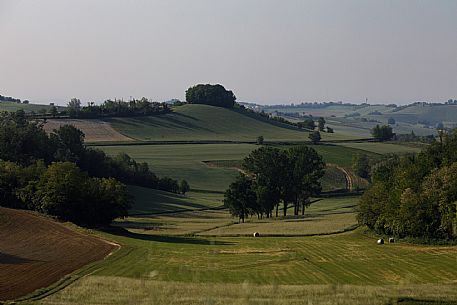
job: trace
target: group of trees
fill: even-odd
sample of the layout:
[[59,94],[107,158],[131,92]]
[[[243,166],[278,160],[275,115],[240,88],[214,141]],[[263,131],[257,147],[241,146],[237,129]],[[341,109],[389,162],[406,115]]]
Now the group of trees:
[[229,108],[233,108],[235,104],[236,98],[232,91],[226,90],[222,85],[218,84],[214,85],[208,84],[199,84],[189,88],[186,92],[186,101],[191,104],[203,104],[221,107]]
[[376,125],[371,131],[371,133],[375,139],[379,140],[380,141],[387,141],[392,139],[395,135],[395,133],[393,133],[392,127],[388,125],[382,125],[384,126]]
[[65,125],[48,135],[44,130],[42,124],[36,121],[29,121],[21,109],[15,113],[0,113],[0,158],[3,162],[0,167],[0,205],[32,209],[47,213],[78,223],[91,225],[109,223],[115,217],[125,216],[130,205],[129,196],[124,183],[176,192],[187,192],[189,187],[186,181],[179,184],[176,180],[165,177],[160,179],[151,171],[146,163],[138,163],[126,154],[110,157],[102,151],[84,147],[84,134],[73,126]]
[[305,209],[310,203],[310,197],[319,193],[321,189],[320,180],[324,173],[325,165],[320,155],[313,149],[306,146],[298,146],[285,150],[269,147],[262,147],[252,152],[243,162],[243,167],[245,174],[241,174],[229,187],[225,194],[224,204],[234,216],[238,216],[243,222],[247,216],[258,215],[261,219],[264,215],[271,218],[275,208],[277,217],[279,206],[282,202],[284,209],[282,214],[286,217],[289,206],[294,206],[294,215],[298,215],[300,210],[304,214]]
[[74,97],[67,105],[67,110],[60,114],[67,114],[73,118],[88,118],[111,117],[118,117],[141,116],[152,115],[171,112],[170,107],[165,103],[152,102],[143,97],[141,100],[133,99],[127,102],[122,100],[107,100],[100,105],[95,105],[92,101],[86,106],[82,106],[80,100]]
[[392,156],[373,166],[372,171],[372,185],[360,201],[358,218],[360,223],[364,224],[379,233],[396,235],[402,237],[416,237],[429,239],[436,238],[457,238],[457,216],[456,212],[457,200],[457,131],[444,135],[442,141],[433,143],[416,156]]
[[0,102],[10,102],[21,103],[21,100],[19,99],[8,96],[6,96],[0,95]]

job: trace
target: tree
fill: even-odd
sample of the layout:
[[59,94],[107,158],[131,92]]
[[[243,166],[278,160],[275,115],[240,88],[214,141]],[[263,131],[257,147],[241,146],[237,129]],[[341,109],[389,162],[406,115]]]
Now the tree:
[[395,125],[396,124],[396,120],[394,118],[390,117],[389,119],[388,117],[388,124],[391,125]]
[[257,136],[256,144],[259,145],[263,145],[264,143],[264,138],[263,136],[259,136],[258,138]]
[[303,128],[311,130],[314,130],[315,128],[315,123],[311,118],[307,118],[302,122],[298,122],[297,125],[299,128]]
[[324,131],[326,121],[325,120],[323,117],[320,117],[318,120],[318,127],[319,131]]
[[51,106],[50,110],[50,114],[54,117],[56,117],[58,113],[57,107],[53,106]]
[[81,159],[83,154],[85,150],[84,145],[84,138],[85,136],[83,132],[72,125],[66,125],[59,126],[59,129],[54,130],[51,135],[51,139],[57,146],[57,150],[55,154],[56,160],[61,161],[68,161],[77,162]]
[[327,128],[327,133],[334,133],[334,132],[333,128],[329,127],[328,125]]
[[312,143],[316,145],[320,142],[321,138],[320,132],[318,131],[314,131],[310,133],[309,134],[308,138],[310,139]]
[[358,154],[353,157],[352,163],[352,167],[355,173],[359,176],[363,178],[368,178],[370,173],[370,164],[368,156],[365,154]]
[[233,108],[236,98],[232,91],[226,90],[222,85],[218,84],[214,85],[208,84],[199,84],[189,88],[186,92],[186,101],[191,104],[203,104],[222,107],[229,108]]
[[380,141],[384,141],[391,140],[394,136],[395,135],[392,130],[392,127],[388,125],[384,125],[382,126],[376,125],[371,131],[372,134],[374,138]]
[[271,215],[272,213],[273,207],[276,207],[276,217],[278,214],[279,204],[285,192],[285,187],[288,178],[287,175],[288,161],[287,154],[283,151],[276,148],[268,147],[260,147],[249,154],[243,161],[243,169],[251,174],[255,179],[257,191],[268,190],[268,194],[271,204],[270,209],[265,208],[264,212]]
[[190,190],[190,187],[187,181],[185,180],[181,180],[179,187],[180,193],[184,194]]
[[[292,201],[295,208],[294,211],[294,215],[298,215],[301,203],[302,216],[304,215],[305,207],[310,203],[309,198],[314,195],[317,195],[321,190],[320,180],[324,174],[325,164],[323,161],[321,156],[312,148],[303,145],[290,148],[287,152],[289,168],[287,170],[289,180],[285,187],[287,195],[284,198]],[[286,207],[284,211],[284,216],[286,216]]]
[[72,98],[68,104],[67,103],[68,112],[71,118],[72,117],[77,117],[81,110],[81,102],[80,100],[76,98]]
[[235,181],[231,183],[224,196],[224,206],[229,209],[230,213],[234,216],[238,216],[242,221],[244,223],[247,216],[253,212],[253,208],[256,206],[257,202],[256,194],[253,188],[253,183],[251,179],[244,175],[240,174]]

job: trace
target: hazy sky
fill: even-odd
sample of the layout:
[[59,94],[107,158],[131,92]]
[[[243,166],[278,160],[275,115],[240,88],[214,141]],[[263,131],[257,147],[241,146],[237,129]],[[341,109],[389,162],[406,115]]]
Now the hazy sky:
[[270,104],[309,101],[339,100],[361,102],[367,97],[371,103],[384,102],[404,103],[417,100],[442,101],[457,97],[457,1],[357,0],[312,1],[298,0],[150,0],[146,1],[134,0],[0,0],[0,94],[41,102],[64,102],[73,97],[89,100],[99,101],[109,98],[149,97],[155,100],[183,99],[185,90],[191,85],[199,83],[219,83],[234,91],[239,100]]

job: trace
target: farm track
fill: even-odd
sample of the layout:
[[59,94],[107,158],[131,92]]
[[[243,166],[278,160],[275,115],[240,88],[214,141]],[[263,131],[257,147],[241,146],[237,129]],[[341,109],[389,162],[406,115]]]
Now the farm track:
[[46,287],[57,281],[76,270],[88,264],[102,259],[111,253],[118,245],[73,230],[53,220],[28,211],[0,208],[0,300],[15,299],[33,292],[37,289]]

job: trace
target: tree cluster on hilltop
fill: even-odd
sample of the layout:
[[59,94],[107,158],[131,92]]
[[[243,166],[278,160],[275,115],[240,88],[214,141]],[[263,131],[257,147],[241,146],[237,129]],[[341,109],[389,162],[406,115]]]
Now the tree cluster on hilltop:
[[236,97],[232,91],[225,89],[222,85],[218,84],[214,85],[208,84],[199,84],[189,88],[186,92],[186,101],[191,104],[203,104],[221,107],[229,108],[233,108],[235,104]]
[[379,233],[396,235],[402,237],[415,237],[428,239],[441,238],[457,238],[457,130],[449,134],[444,134],[441,142],[434,142],[416,156],[392,156],[375,165],[372,170],[372,185],[362,197],[358,207],[358,219],[360,223]]
[[243,222],[246,217],[254,215],[271,217],[275,208],[277,217],[280,203],[284,206],[283,215],[286,216],[290,204],[294,209],[294,215],[298,215],[300,210],[303,215],[305,210],[310,203],[310,197],[319,193],[321,189],[320,180],[324,173],[325,165],[320,155],[313,149],[306,146],[298,146],[285,150],[269,147],[262,147],[252,152],[243,162],[243,167],[247,174],[241,174],[229,187],[225,194],[224,204],[234,216],[238,216]]
[[72,125],[65,125],[48,135],[39,121],[28,121],[24,111],[20,110],[15,113],[0,113],[0,206],[31,209],[50,214],[63,219],[86,225],[107,224],[117,217],[125,216],[131,204],[131,199],[124,183],[174,192],[185,192],[189,190],[188,182],[181,182],[165,177],[159,178],[151,171],[146,163],[138,163],[123,153],[113,157],[108,156],[102,151],[84,147],[84,134]]
[[76,98],[71,99],[67,106],[67,110],[60,114],[67,114],[73,118],[89,118],[112,117],[122,117],[143,116],[160,114],[172,111],[166,103],[151,102],[147,98],[143,98],[138,100],[134,99],[127,102],[122,100],[107,100],[100,105],[95,105],[95,103],[91,102],[86,106],[82,106],[80,100]]

